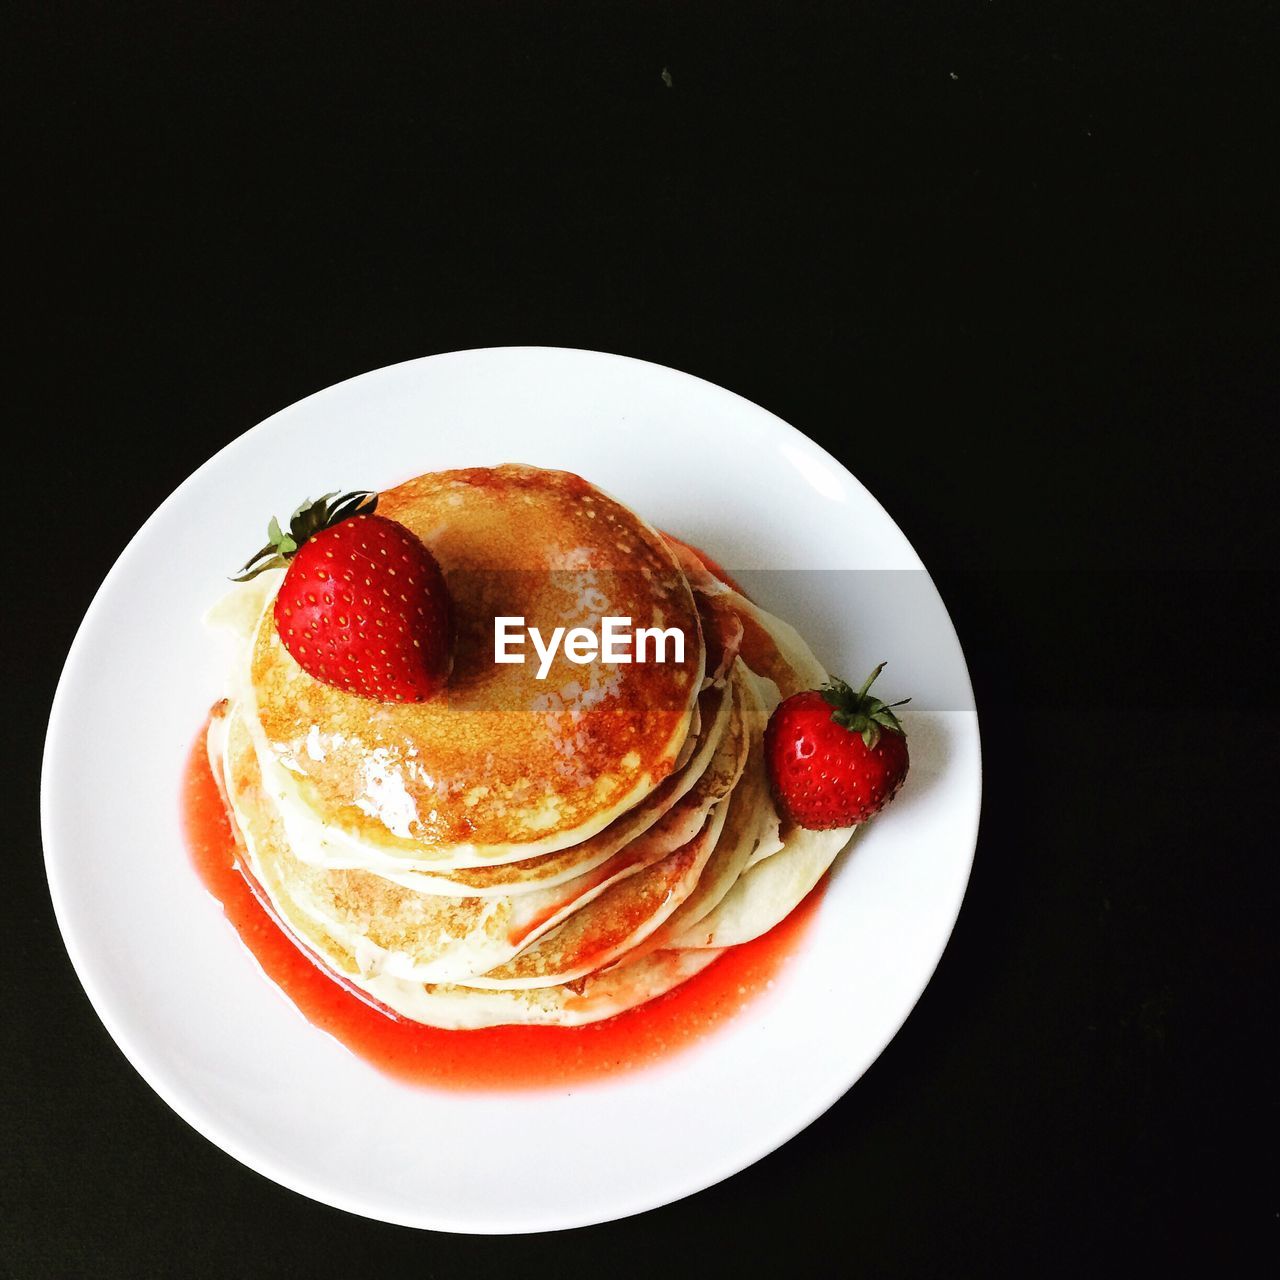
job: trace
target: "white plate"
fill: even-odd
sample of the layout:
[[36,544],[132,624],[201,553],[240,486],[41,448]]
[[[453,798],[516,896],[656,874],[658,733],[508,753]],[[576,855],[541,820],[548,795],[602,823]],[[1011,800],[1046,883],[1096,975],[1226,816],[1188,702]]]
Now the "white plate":
[[[372,372],[307,398],[252,429],[205,464],[162,505],[123,552],[90,607],[68,657],[51,713],[41,790],[48,880],[60,925],[80,979],[107,1028],[144,1079],[190,1124],[252,1169],[317,1200],[388,1222],[465,1232],[517,1232],[573,1227],[644,1211],[707,1187],[767,1154],[816,1118],[859,1078],[901,1025],[931,976],[954,924],[971,867],[981,799],[978,726],[964,659],[945,608],[907,540],[871,495],[831,456],[770,413],[714,385],[653,364],[584,351],[516,347],[440,355]],[[901,795],[838,862],[816,919],[780,980],[718,1033],[660,1065],[596,1083],[543,1091],[462,1094],[398,1084],[307,1023],[259,970],[191,869],[180,832],[178,801],[183,762],[210,703],[222,693],[217,651],[200,616],[260,537],[268,514],[285,514],[302,496],[338,488],[385,487],[420,471],[517,461],[578,471],[662,527],[706,549],[805,634],[829,668],[854,679],[887,657],[884,691],[915,696],[906,714],[914,766]]]

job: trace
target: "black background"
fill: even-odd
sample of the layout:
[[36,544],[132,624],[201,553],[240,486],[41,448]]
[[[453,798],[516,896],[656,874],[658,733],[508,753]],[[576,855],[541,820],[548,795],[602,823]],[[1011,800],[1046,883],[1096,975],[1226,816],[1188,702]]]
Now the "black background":
[[[717,1267],[897,1275],[1179,1272],[1276,1238],[1272,950],[1278,709],[1269,603],[1275,590],[1276,473],[1264,449],[1277,420],[1275,10],[1265,3],[683,3],[470,3],[327,11],[304,5],[17,5],[4,88],[8,308],[5,819],[1,1267],[12,1276],[610,1274]],[[553,1236],[475,1240],[389,1228],[313,1204],[240,1167],[172,1115],[124,1062],[83,997],[51,918],[37,832],[38,749],[59,667],[92,591],[138,524],[208,454],[281,406],[357,372],[441,350],[526,342],[619,351],[696,373],[763,404],[829,447],[879,496],[937,575],[972,665],[984,734],[986,792],[977,864],[960,922],[935,979],[901,1034],[849,1095],[787,1147],[726,1183],[637,1219]]]

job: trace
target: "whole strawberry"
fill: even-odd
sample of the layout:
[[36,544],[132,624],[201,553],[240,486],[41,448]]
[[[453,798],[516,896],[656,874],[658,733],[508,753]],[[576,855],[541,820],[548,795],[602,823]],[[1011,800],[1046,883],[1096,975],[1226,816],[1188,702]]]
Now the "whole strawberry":
[[450,668],[450,628],[448,591],[437,562],[419,539],[403,525],[375,513],[377,495],[361,491],[338,496],[332,493],[297,508],[285,533],[273,517],[269,526],[269,543],[247,563],[236,581],[246,581],[266,569],[288,566],[275,600],[274,618],[282,644],[309,675],[348,693],[383,702],[420,702],[441,688]]
[[856,693],[843,680],[833,679],[819,691],[808,691],[788,697],[774,710],[765,733],[766,764],[772,793],[781,815],[802,828],[824,830],[856,825],[869,819],[894,797],[910,766],[906,738],[893,709],[868,693],[885,664],[881,663]]

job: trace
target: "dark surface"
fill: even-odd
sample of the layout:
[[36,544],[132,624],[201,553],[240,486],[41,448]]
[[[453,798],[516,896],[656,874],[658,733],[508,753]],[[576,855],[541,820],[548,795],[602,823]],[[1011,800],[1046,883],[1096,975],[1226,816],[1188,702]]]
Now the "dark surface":
[[[21,6],[6,80],[10,432],[4,772],[10,873],[5,880],[0,1271],[17,1276],[594,1274],[803,1266],[872,1275],[1041,1274],[1078,1268],[1171,1274],[1276,1238],[1273,1021],[1275,775],[1280,719],[1273,663],[1277,476],[1263,449],[1277,421],[1275,9],[1262,3],[644,4],[490,4],[423,4],[394,26],[354,5],[336,20],[303,6]],[[758,401],[832,448],[885,503],[940,580],[973,669],[984,733],[987,792],[976,869],[959,925],[935,979],[902,1033],[850,1094],[787,1147],[725,1184],[636,1220],[532,1239],[465,1239],[384,1227],[313,1204],[245,1170],[179,1121],[126,1065],[81,993],[51,918],[37,832],[38,747],[61,660],[97,583],[146,514],[216,448],[286,403],[357,372],[438,350],[520,343],[596,347],[686,369]]]

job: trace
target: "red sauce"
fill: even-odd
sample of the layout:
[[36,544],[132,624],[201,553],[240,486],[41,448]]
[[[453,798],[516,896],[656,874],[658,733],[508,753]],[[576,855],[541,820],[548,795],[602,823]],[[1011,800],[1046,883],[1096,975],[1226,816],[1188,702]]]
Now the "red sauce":
[[[661,997],[605,1020],[577,1028],[504,1026],[468,1031],[450,1031],[422,1026],[366,1001],[317,964],[276,921],[256,895],[239,862],[235,834],[207,760],[203,731],[193,746],[185,771],[182,801],[184,828],[192,860],[200,877],[265,973],[310,1022],[386,1073],[413,1083],[460,1090],[559,1087],[649,1065],[679,1052],[707,1037],[768,986],[797,946],[825,890],[825,878],[792,913],[765,936],[729,949],[706,969]],[[697,548],[690,548],[713,572],[733,585],[725,571]]]
[[311,960],[263,907],[239,869],[235,836],[207,761],[202,733],[193,747],[185,773],[182,801],[185,833],[196,871],[260,966],[309,1021],[382,1070],[406,1081],[453,1089],[530,1088],[567,1085],[654,1063],[697,1043],[730,1018],[777,975],[796,946],[822,895],[822,884],[768,935],[724,952],[712,965],[666,995],[606,1020],[576,1028],[506,1026],[466,1031],[444,1031],[404,1020],[366,1004]]

